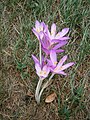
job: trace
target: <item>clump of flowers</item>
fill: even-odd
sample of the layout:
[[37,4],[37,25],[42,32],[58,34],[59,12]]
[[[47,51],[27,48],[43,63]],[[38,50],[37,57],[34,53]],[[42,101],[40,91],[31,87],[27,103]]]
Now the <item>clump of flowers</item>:
[[[57,54],[65,51],[61,49],[61,47],[67,44],[69,39],[71,38],[65,35],[69,32],[69,28],[65,28],[61,31],[57,33],[56,30],[56,24],[54,23],[52,24],[51,29],[49,32],[48,26],[49,25],[47,25],[43,22],[40,23],[40,22],[36,20],[35,25],[35,26],[32,30],[33,32],[36,36],[39,42],[39,59],[33,55],[32,56],[33,59],[35,64],[36,73],[39,77],[39,80],[37,85],[35,94],[35,98],[38,104],[40,103],[40,100],[43,90],[51,84],[53,76],[56,74],[59,74],[66,75],[68,74],[63,71],[68,68],[73,65],[74,65],[74,62],[72,62],[65,64],[64,63],[67,59],[67,55],[66,55],[63,57],[58,61],[57,58]],[[50,73],[51,73],[50,79],[49,77],[48,80],[42,85],[43,82],[45,78],[47,78]]]

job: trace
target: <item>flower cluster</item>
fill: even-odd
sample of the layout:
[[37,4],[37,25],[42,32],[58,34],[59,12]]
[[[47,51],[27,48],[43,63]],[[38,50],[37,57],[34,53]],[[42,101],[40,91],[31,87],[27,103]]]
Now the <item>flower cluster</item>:
[[[40,101],[40,88],[42,84],[42,80],[43,80],[47,77],[50,72],[52,73],[52,77],[51,76],[49,80],[50,82],[51,78],[56,74],[68,75],[63,71],[66,69],[75,64],[73,63],[75,62],[71,62],[66,64],[63,63],[67,60],[67,55],[66,55],[60,59],[59,63],[57,59],[57,54],[63,52],[64,52],[64,50],[60,48],[62,47],[68,43],[68,40],[71,39],[67,36],[65,35],[69,32],[69,28],[65,28],[61,31],[57,33],[56,30],[56,25],[54,22],[51,26],[51,30],[49,32],[48,26],[49,25],[47,25],[43,22],[40,23],[40,22],[36,20],[35,25],[35,26],[32,30],[33,32],[36,36],[39,41],[40,46],[39,47],[40,51],[39,56],[40,54],[40,60],[38,60],[33,54],[32,57],[35,63],[35,66],[36,72],[39,77],[39,81],[37,86],[36,91],[35,97],[37,102],[39,103]],[[42,53],[43,50],[43,55]],[[43,89],[42,87],[42,89],[41,92]]]

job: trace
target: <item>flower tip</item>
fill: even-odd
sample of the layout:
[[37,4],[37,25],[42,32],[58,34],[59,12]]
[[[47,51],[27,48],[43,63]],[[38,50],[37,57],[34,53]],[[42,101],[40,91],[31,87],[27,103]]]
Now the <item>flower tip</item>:
[[33,53],[32,56],[31,54],[32,58],[34,57]]
[[65,55],[64,57],[67,61],[68,56],[69,55]]
[[31,56],[34,61],[35,57],[35,56],[32,54]]
[[65,28],[68,30],[70,30],[70,28]]
[[34,33],[35,28],[33,26],[32,30]]
[[64,36],[69,32],[69,28],[66,28],[62,29],[63,36]]
[[75,65],[75,62],[71,62],[71,66]]
[[71,28],[63,28],[68,32],[70,29]]
[[50,55],[52,55],[52,56],[56,54],[56,51],[53,49],[50,50]]
[[40,22],[38,21],[37,19],[35,22],[36,24]]
[[33,53],[31,56],[33,57]]
[[52,25],[56,26],[56,24],[54,22]]
[[67,77],[68,75],[66,72],[65,76]]
[[75,62],[72,62],[72,65],[75,65]]

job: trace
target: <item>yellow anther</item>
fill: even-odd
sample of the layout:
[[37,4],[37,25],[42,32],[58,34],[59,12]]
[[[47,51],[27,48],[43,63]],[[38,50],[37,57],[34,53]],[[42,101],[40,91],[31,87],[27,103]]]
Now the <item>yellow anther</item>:
[[42,75],[44,74],[45,76],[46,72],[47,71],[40,71],[39,74]]
[[41,26],[35,30],[39,33],[41,31],[43,31],[43,27]]
[[42,71],[40,71],[39,73],[41,76],[42,72]]
[[40,30],[38,27],[36,30],[39,34]]
[[46,74],[46,71],[43,71],[43,74]]
[[56,63],[58,62],[54,62],[54,65],[58,64]]

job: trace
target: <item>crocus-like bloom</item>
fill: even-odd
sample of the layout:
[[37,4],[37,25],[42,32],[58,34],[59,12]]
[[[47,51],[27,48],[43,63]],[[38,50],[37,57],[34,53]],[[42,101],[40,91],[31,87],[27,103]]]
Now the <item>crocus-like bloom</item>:
[[54,22],[51,27],[51,32],[49,32],[48,28],[47,31],[47,36],[50,38],[52,42],[56,40],[68,40],[69,39],[68,35],[67,37],[63,37],[69,32],[69,28],[65,28],[61,30],[63,31],[57,33],[56,35],[56,24]]
[[40,24],[40,22],[36,20],[35,24],[35,28],[32,29],[33,33],[37,36],[38,40],[40,41],[42,45],[42,49],[47,55],[50,54],[50,50],[52,50],[52,49],[56,51],[56,53],[63,52],[65,51],[59,48],[63,46],[66,44],[67,44],[67,39],[68,41],[69,37],[63,37],[68,33],[69,29],[70,28],[65,28],[60,32],[56,34],[56,24],[54,23],[52,24],[51,29],[51,33],[49,32],[48,27],[44,22],[41,22]]
[[40,23],[37,19],[35,23],[35,29],[34,26],[32,30],[33,32],[37,37],[39,41],[39,36],[40,32],[43,32],[41,31],[45,32],[47,27],[47,25],[43,22]]
[[37,75],[42,79],[45,79],[48,75],[50,71],[50,69],[47,64],[44,64],[44,58],[42,58],[42,65],[40,65],[40,63],[38,59],[33,55],[32,56],[32,57],[35,63],[35,67]]
[[51,70],[53,72],[56,74],[60,74],[67,75],[63,70],[67,69],[68,68],[73,65],[74,65],[74,62],[66,63],[68,64],[63,65],[64,63],[67,59],[67,55],[64,56],[59,62],[58,64],[57,61],[57,56],[55,51],[51,50],[50,55],[50,60],[47,60]]
[[40,37],[40,41],[42,45],[42,49],[47,55],[50,54],[50,50],[54,50],[57,52],[55,53],[63,52],[65,51],[59,48],[63,46],[68,43],[67,42],[66,40],[61,41],[63,40],[60,41],[56,40],[58,41],[57,43],[55,39],[55,43],[54,41],[52,42],[50,38],[45,35],[44,32],[40,32],[39,36],[40,35],[39,39]]

